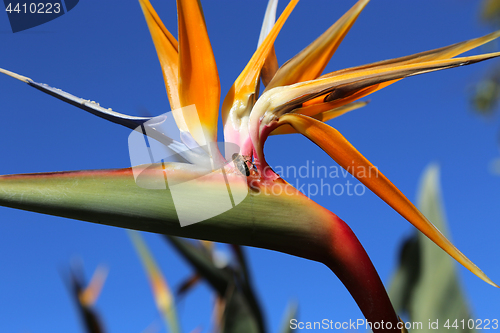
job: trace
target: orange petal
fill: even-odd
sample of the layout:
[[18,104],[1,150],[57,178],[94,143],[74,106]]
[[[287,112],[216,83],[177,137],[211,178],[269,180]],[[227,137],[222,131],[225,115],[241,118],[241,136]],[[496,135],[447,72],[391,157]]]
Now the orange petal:
[[179,94],[181,107],[192,105],[196,106],[201,128],[197,125],[198,119],[191,119],[186,113],[184,117],[191,134],[200,145],[205,145],[209,142],[217,142],[217,124],[220,94],[220,84],[215,60],[209,39],[201,6],[198,0],[180,0],[177,2],[179,29]]
[[268,56],[262,68],[261,73],[261,79],[264,86],[268,86],[271,81],[276,74],[279,68],[277,57],[276,55],[274,46],[273,46],[270,51]]
[[359,102],[355,102],[341,107],[333,108],[335,109],[325,111],[312,117],[312,118],[325,122],[340,116],[346,113],[360,108],[365,106],[370,102],[368,101],[361,101]]
[[[382,84],[376,84],[359,90],[343,98],[337,99],[333,101],[327,102],[319,102],[315,100],[315,104],[304,103],[302,108],[298,108],[293,110],[293,112],[313,117],[320,114],[328,111],[334,109],[340,108],[351,104],[355,101],[372,93],[378,90],[378,87]],[[323,100],[327,97],[328,93],[323,96],[321,96]]]
[[276,14],[278,2],[278,0],[269,0],[267,6],[266,5],[266,10],[259,37],[258,43],[258,47],[260,46],[271,31],[274,26],[276,19]]
[[365,96],[378,89],[379,85],[395,80],[411,76],[475,63],[500,56],[500,52],[452,59],[430,61],[422,63],[383,68],[368,69],[331,77],[325,77],[288,86],[277,87],[266,92],[260,97],[252,109],[248,122],[249,133],[258,161],[262,169],[266,167],[263,150],[263,146],[270,129],[268,125],[283,115],[291,112],[310,100],[320,97],[326,102],[338,102],[337,107]]
[[[313,80],[295,84],[290,86],[278,87],[263,94],[254,107],[251,117],[253,122],[261,118],[266,114],[280,115],[296,108],[306,101],[311,100],[319,96],[328,95],[324,98],[325,102],[338,101],[337,107],[365,96],[376,90],[378,84],[382,84],[399,79],[415,75],[471,64],[500,56],[500,52],[487,54],[443,60],[437,60],[420,63],[390,67],[377,68],[362,70],[330,77],[324,77]],[[322,109],[319,111],[326,111]]]
[[[330,110],[324,111],[320,113],[311,117],[323,122],[325,122],[340,116],[348,112],[358,109],[367,105],[370,101],[362,101],[360,102],[354,102],[340,107],[336,107]],[[285,124],[285,125],[279,127],[274,130],[270,135],[287,134],[299,133],[289,125]],[[303,114],[301,111],[302,107],[293,111],[294,113]],[[328,104],[327,102],[322,104]]]
[[[378,89],[378,85],[410,76],[471,64],[500,56],[500,52],[487,54],[451,59],[431,61],[417,64],[412,64],[385,68],[378,68],[362,70],[331,77],[325,77],[288,86],[277,87],[264,93],[258,100],[252,110],[249,121],[249,132],[259,160],[263,160],[263,141],[261,137],[261,131],[278,117],[292,111],[308,101],[324,95],[324,102],[334,102],[336,108],[365,96]],[[326,109],[314,110],[315,114]]]
[[[379,69],[412,64],[417,64],[430,61],[449,59],[486,43],[499,37],[500,35],[500,31],[496,31],[485,36],[458,43],[448,46],[403,57],[387,60],[365,65],[336,71],[322,76],[319,78],[333,77],[339,75],[351,73],[362,70],[371,69]],[[400,80],[399,78],[395,80],[387,81],[371,88],[370,90],[363,94],[359,94],[357,98],[361,98],[369,94],[384,88]],[[305,102],[305,106],[315,103],[310,102]]]
[[94,273],[88,285],[79,295],[79,299],[82,305],[88,307],[93,306],[97,300],[102,290],[103,285],[106,280],[108,273],[108,268],[104,266],[99,266]]
[[399,190],[360,153],[335,129],[317,120],[306,116],[293,114],[289,114],[282,116],[279,120],[279,124],[289,124],[296,130],[307,137],[321,148],[341,166],[349,172],[422,232],[435,243],[468,269],[486,282],[496,287],[499,287],[494,283],[475,265],[464,255],[430,222],[423,215]]
[[225,98],[222,108],[222,114],[224,125],[231,114],[234,114],[236,118],[240,118],[250,112],[258,84],[261,70],[274,44],[276,38],[283,25],[299,0],[291,0],[267,36],[258,48],[244,69],[236,80]]
[[[139,0],[143,12],[151,35],[155,46],[162,69],[166,88],[172,110],[180,108],[179,94],[178,89],[178,42],[166,28],[149,1],[150,0]],[[188,131],[187,125],[186,125],[181,113],[175,113],[174,117],[180,130],[184,131]]]
[[[448,59],[475,48],[499,37],[500,35],[500,31],[497,31],[484,36],[444,47],[415,54],[407,56],[378,62],[350,68],[340,70],[321,76],[319,79],[337,76],[364,70],[370,70],[394,67],[398,66],[421,63],[436,60]],[[361,98],[365,96],[388,86],[398,81],[398,79],[382,83],[375,87],[370,87],[371,89],[363,94],[358,94],[356,98]],[[309,106],[323,101],[325,96],[320,96],[315,99],[304,103],[304,106]],[[353,101],[354,99],[350,98],[346,103]]]
[[499,37],[500,37],[500,30],[481,37],[461,42],[440,48],[427,51],[407,56],[382,61],[378,62],[355,67],[340,70],[322,76],[321,78],[335,76],[361,70],[378,68],[399,66],[407,64],[412,64],[425,62],[435,60],[449,59],[489,42]]
[[273,79],[265,89],[268,90],[274,87],[288,85],[304,81],[315,79],[320,76],[324,69],[342,41],[358,17],[361,12],[370,0],[359,0],[356,4],[325,32],[307,47],[283,65],[278,71]]

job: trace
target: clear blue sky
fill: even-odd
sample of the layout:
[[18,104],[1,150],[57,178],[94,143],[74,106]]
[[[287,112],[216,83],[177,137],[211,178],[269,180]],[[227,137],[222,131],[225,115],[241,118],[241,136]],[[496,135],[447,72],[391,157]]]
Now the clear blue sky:
[[[413,201],[421,172],[430,161],[441,164],[444,199],[453,242],[497,283],[500,279],[498,238],[500,234],[500,177],[490,174],[488,164],[499,155],[497,144],[498,118],[484,120],[471,113],[468,102],[469,88],[495,65],[491,62],[409,78],[372,95],[370,105],[330,122]],[[143,270],[124,230],[0,207],[0,332],[68,332],[80,330],[80,320],[60,276],[73,257],[82,258],[88,276],[100,262],[109,266],[110,273],[97,307],[109,332],[140,332],[159,318]],[[0,66],[124,113],[157,115],[170,110],[156,54],[138,3],[134,1],[91,1],[82,1],[70,12],[51,22],[24,32],[12,34],[5,12],[0,14]],[[8,77],[0,76],[2,128],[0,135],[0,174],[129,167],[127,144],[128,130],[88,114]],[[486,34],[492,30],[478,23],[479,1],[452,0],[398,1],[383,0],[370,2],[331,61],[328,71],[428,50]],[[339,322],[363,317],[344,287],[328,269],[317,263],[266,250],[248,249],[252,269],[271,333],[278,331],[287,301],[299,301],[301,320],[312,321],[328,318]],[[396,262],[396,252],[404,236],[411,234],[413,227],[368,190],[364,196],[316,196],[312,198],[334,212],[350,225],[368,252],[384,282],[388,282]],[[266,1],[204,1],[205,16],[220,74],[223,96],[255,50]],[[303,48],[339,18],[355,1],[329,1],[303,0],[297,6],[277,39],[276,50],[280,65]],[[303,137],[297,135],[268,139],[265,155],[272,166],[303,165],[308,162],[317,165],[336,165],[320,149]],[[499,292],[460,266],[459,272],[476,318],[498,318]],[[200,324],[208,332],[212,297],[207,287],[201,286],[178,305],[184,331],[189,332]],[[158,235],[144,234],[172,286],[176,286],[191,271]],[[152,1],[168,29],[176,36],[176,17],[174,1]],[[286,4],[283,0],[279,6],[279,13]]]

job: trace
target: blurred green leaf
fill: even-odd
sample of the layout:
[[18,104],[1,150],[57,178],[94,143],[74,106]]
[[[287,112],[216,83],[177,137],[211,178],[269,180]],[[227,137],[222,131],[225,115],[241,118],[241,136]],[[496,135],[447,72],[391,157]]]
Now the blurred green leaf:
[[155,300],[158,309],[162,315],[166,325],[169,329],[169,333],[181,333],[179,326],[175,303],[174,299],[166,280],[163,276],[153,257],[138,231],[128,230],[128,233],[132,241],[132,242],[138,253],[147,275]]
[[[223,300],[225,304],[221,320],[221,332],[228,333],[237,333],[241,332],[256,333],[263,333],[265,330],[261,311],[256,299],[254,291],[246,281],[241,281],[237,278],[243,274],[233,271],[229,268],[223,268],[217,267],[205,247],[200,246],[196,246],[193,242],[177,237],[165,235],[165,237],[184,258],[191,264],[198,274],[206,280],[217,293],[219,298]],[[241,250],[239,260],[245,260]]]
[[169,242],[179,253],[195,270],[198,274],[204,278],[219,295],[224,295],[228,285],[231,282],[232,278],[228,271],[218,268],[214,263],[208,251],[203,247],[194,245],[194,243],[179,237],[164,235],[164,236]]
[[237,290],[235,285],[231,285],[224,297],[226,302],[222,320],[222,328],[221,333],[257,333],[261,332],[252,310],[249,305],[243,294]]
[[201,276],[197,273],[196,273],[191,276],[184,280],[184,281],[177,289],[176,296],[181,297],[185,295],[190,291],[200,282],[201,278]]
[[290,302],[287,308],[283,323],[280,332],[283,333],[289,333],[294,332],[297,330],[291,328],[290,321],[297,318],[298,308],[298,303],[296,302]]
[[493,113],[498,104],[498,101],[500,97],[500,84],[494,78],[484,79],[475,86],[475,90],[472,97],[472,103],[475,110],[480,113],[484,115],[489,115]]
[[250,272],[248,266],[244,247],[236,244],[231,244],[231,247],[238,261],[239,266],[237,271],[241,277],[242,283],[242,290],[255,316],[261,330],[264,333],[265,329],[264,317],[261,310],[251,279]]
[[482,20],[488,23],[497,25],[500,24],[500,1],[498,0],[483,0],[482,4],[481,5],[481,10],[480,15]]
[[[392,279],[389,290],[390,297],[397,312],[408,314],[410,322],[422,322],[424,330],[428,329],[429,319],[432,323],[439,319],[439,331],[450,331],[443,327],[448,319],[450,328],[456,319],[466,321],[471,318],[470,309],[459,282],[455,261],[437,246],[417,231],[412,237],[406,240],[402,248],[399,266]],[[418,205],[422,213],[448,238],[448,230],[442,202],[439,179],[439,167],[431,164],[425,171],[421,181],[418,197]],[[473,332],[465,324],[465,329],[456,330],[456,332]]]

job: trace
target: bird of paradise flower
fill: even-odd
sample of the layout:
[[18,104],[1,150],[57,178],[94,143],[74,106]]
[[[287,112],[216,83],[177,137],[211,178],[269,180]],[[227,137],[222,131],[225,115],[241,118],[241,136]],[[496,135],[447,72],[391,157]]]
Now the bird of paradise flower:
[[[220,172],[230,179],[241,176],[242,163],[247,182],[241,186],[249,186],[251,195],[235,208],[201,223],[180,229],[170,192],[149,191],[136,186],[130,169],[88,171],[2,176],[0,180],[0,204],[7,206],[93,222],[160,233],[267,248],[322,262],[330,268],[346,286],[367,319],[372,322],[391,322],[395,328],[398,320],[379,277],[363,248],[348,226],[335,215],[307,198],[296,190],[290,191],[290,185],[272,170],[266,161],[263,146],[270,135],[300,133],[313,141],[346,170],[353,170],[352,166],[369,169],[375,167],[337,131],[324,123],[364,104],[358,100],[399,80],[410,76],[474,63],[499,56],[499,53],[455,58],[460,54],[498,37],[499,32],[442,48],[404,57],[322,74],[329,60],[368,2],[360,0],[338,21],[306,48],[279,68],[274,54],[274,40],[298,1],[292,0],[275,23],[276,2],[270,0],[258,48],[225,97],[221,110],[225,140],[241,146],[239,154],[245,158],[243,162],[229,163],[209,177],[197,178],[200,171],[189,165],[172,163],[147,169],[152,176],[159,173],[194,180],[185,190],[185,195],[198,191],[210,193],[220,184]],[[187,113],[176,116],[177,127],[201,146],[216,142],[220,91],[219,78],[200,3],[189,0],[178,0],[179,37],[177,41],[163,24],[148,0],[140,1],[161,64],[171,107],[175,109],[196,105],[201,127]],[[465,267],[487,282],[498,287],[478,268],[449,242],[382,173],[378,171],[374,177],[369,174],[359,180]],[[34,87],[106,119],[133,129],[150,119],[123,115],[6,70],[1,71]],[[277,187],[288,188],[282,191],[269,190]],[[265,87],[259,94],[261,79]]]

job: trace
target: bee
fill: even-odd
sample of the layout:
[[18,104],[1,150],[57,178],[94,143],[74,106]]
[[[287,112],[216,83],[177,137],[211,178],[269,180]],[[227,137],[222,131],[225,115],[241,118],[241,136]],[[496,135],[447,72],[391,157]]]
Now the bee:
[[254,167],[252,162],[245,156],[241,155],[235,152],[232,156],[234,163],[240,172],[247,177],[250,176],[250,169],[248,165],[249,162],[253,167]]

